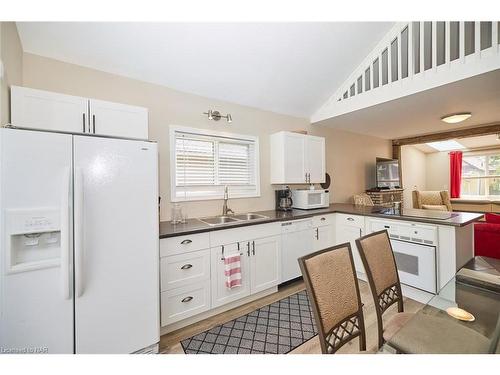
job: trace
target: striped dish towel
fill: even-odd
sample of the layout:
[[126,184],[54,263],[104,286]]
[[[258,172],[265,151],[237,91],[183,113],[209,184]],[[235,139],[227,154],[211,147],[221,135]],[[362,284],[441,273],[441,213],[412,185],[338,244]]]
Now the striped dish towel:
[[224,258],[224,274],[226,278],[225,286],[229,289],[233,289],[231,288],[242,286],[241,265],[241,258],[239,254],[229,255]]

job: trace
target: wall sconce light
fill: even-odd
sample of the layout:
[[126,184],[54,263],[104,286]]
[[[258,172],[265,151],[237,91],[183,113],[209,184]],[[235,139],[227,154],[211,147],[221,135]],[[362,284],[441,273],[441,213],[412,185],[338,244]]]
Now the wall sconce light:
[[221,118],[225,118],[226,119],[228,123],[232,123],[232,118],[231,114],[223,115],[218,111],[207,110],[209,111],[207,112],[202,113],[206,115],[207,115],[209,120],[219,121]]

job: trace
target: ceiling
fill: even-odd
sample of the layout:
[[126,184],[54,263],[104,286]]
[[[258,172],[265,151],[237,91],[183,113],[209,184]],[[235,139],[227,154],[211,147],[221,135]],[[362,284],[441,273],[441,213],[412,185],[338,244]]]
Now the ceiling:
[[[500,140],[498,139],[498,135],[494,134],[472,137],[456,139],[457,142],[464,146],[466,150],[482,149],[495,147],[500,148]],[[418,144],[413,146],[425,153],[434,153],[439,151],[425,144]]]
[[325,102],[393,26],[392,22],[271,23],[114,23],[18,22],[17,26],[24,51],[35,54],[173,88],[177,90],[275,112],[307,118]]
[[[316,123],[388,139],[394,139],[434,133],[496,122],[500,121],[500,69],[428,90],[370,107]],[[472,112],[472,117],[464,122],[453,124],[444,123],[440,120],[443,116],[459,112]]]

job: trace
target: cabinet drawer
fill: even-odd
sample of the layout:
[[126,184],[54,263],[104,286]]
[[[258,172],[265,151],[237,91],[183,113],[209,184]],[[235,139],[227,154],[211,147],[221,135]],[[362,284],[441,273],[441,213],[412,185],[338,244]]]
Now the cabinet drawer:
[[364,228],[364,217],[362,216],[343,214],[337,214],[337,222],[340,224],[345,224],[353,226],[360,228]]
[[161,325],[164,326],[179,321],[206,311],[210,309],[210,283],[202,282],[191,285],[167,291],[161,293]]
[[192,252],[184,254],[175,255],[161,258],[160,262],[161,278],[161,290],[164,291],[210,279],[210,249]]
[[172,237],[170,238],[160,239],[160,255],[161,257],[185,253],[197,250],[206,249],[210,247],[209,238],[209,232],[204,233],[189,235]]
[[335,214],[328,214],[324,215],[320,215],[312,217],[313,227],[317,227],[329,225],[333,225],[335,220]]

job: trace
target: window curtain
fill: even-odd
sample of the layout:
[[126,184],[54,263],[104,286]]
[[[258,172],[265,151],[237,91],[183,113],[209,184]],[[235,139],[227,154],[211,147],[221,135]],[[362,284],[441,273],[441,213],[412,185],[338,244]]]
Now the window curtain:
[[462,166],[462,151],[454,151],[449,153],[450,159],[450,194],[451,198],[460,198],[461,188]]

